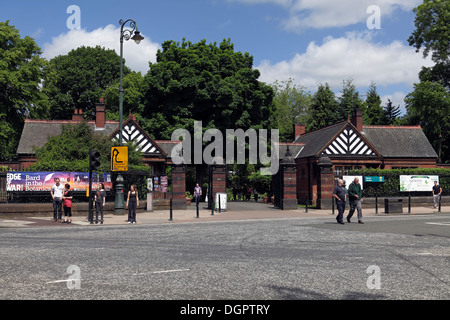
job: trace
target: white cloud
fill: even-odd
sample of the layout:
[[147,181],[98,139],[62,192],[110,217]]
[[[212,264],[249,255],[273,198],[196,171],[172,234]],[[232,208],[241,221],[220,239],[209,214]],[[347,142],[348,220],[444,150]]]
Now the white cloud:
[[381,16],[381,20],[386,16],[393,14],[397,9],[409,11],[421,3],[421,0],[340,0],[265,0],[228,0],[230,1],[251,4],[267,4],[269,3],[279,5],[287,10],[287,17],[283,18],[281,25],[287,30],[301,33],[310,28],[315,28],[319,29],[324,28],[349,26],[358,23],[365,22],[372,15],[367,13],[367,8],[372,5],[376,5],[380,8]]
[[329,37],[325,38],[322,44],[310,43],[303,54],[298,53],[290,60],[273,63],[267,60],[263,61],[256,67],[261,73],[261,81],[272,84],[276,80],[282,81],[291,78],[315,92],[318,84],[328,83],[333,90],[338,90],[342,88],[342,81],[352,78],[357,86],[368,87],[373,80],[378,86],[399,85],[412,86],[413,83],[418,81],[418,74],[422,66],[433,66],[431,59],[422,60],[422,55],[409,46],[405,46],[399,41],[395,41],[389,44],[372,43],[369,35],[365,35],[353,33],[348,33],[345,37],[335,38]]
[[[66,55],[72,50],[82,46],[94,47],[98,45],[107,49],[115,50],[118,55],[120,54],[120,28],[117,28],[112,25],[105,26],[107,27],[97,29],[90,32],[83,29],[79,30],[72,30],[53,38],[51,43],[45,43],[43,47],[43,56],[47,59],[51,59],[59,55]],[[132,40],[124,41],[124,57],[126,64],[131,70],[140,72],[145,75],[149,68],[149,62],[156,62],[156,52],[160,48],[159,44],[152,42],[145,34],[141,34],[146,38],[137,46]]]

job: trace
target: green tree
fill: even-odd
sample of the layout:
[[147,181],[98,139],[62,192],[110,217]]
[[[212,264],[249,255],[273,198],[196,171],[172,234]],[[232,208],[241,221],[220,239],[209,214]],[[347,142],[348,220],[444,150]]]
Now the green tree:
[[354,110],[359,109],[366,115],[366,109],[363,100],[359,97],[359,93],[356,89],[356,85],[354,84],[352,79],[343,81],[343,88],[340,96],[338,100],[339,102],[339,108],[340,116],[342,121],[346,119],[350,116],[351,117]]
[[408,39],[409,45],[415,47],[417,53],[423,48],[423,56],[426,57],[431,53],[433,61],[437,63],[438,62],[446,61],[450,55],[450,31],[449,27],[450,23],[450,2],[447,0],[424,0],[422,4],[412,10],[416,13],[415,23],[414,21],[416,29]]
[[372,82],[368,90],[367,95],[365,102],[366,106],[366,110],[364,120],[366,125],[379,125],[383,124],[383,118],[384,114],[381,99],[377,91],[375,83]]
[[[143,95],[142,91],[143,87],[143,77],[140,72],[135,72],[133,71],[124,76],[123,81],[124,94],[123,107],[123,112],[125,116],[129,113],[135,113],[142,114],[144,107],[142,103]],[[108,117],[118,121],[119,117],[119,92],[120,80],[118,79],[108,87],[105,92],[105,99],[106,109],[108,113]]]
[[448,147],[448,142],[450,131],[450,94],[441,84],[426,81],[414,85],[414,91],[405,98],[407,114],[411,124],[417,124],[421,125],[426,135],[435,149],[438,155],[438,162],[442,162],[450,160],[450,153]]
[[[50,66],[47,72],[52,75],[44,84],[44,89],[51,101],[51,119],[70,119],[75,108],[81,109],[88,114],[92,113],[99,98],[105,96],[105,91],[108,87],[117,82],[120,76],[120,58],[114,50],[105,49],[98,46],[94,48],[83,46],[73,50],[66,55],[60,55],[50,60]],[[131,71],[125,66],[124,71],[125,76]]]
[[18,30],[7,22],[0,22],[0,142],[1,146],[0,151],[0,160],[5,160],[9,159],[15,155],[18,143],[26,115],[32,118],[45,118],[48,114],[48,100],[46,96],[40,88],[40,83],[44,76],[43,70],[46,65],[46,60],[40,57],[41,50],[32,38],[27,36],[21,38]]
[[227,129],[240,128],[245,130],[249,128],[271,128],[273,121],[271,117],[273,110],[273,90],[270,86],[258,81],[260,75],[259,71],[253,68],[253,57],[248,53],[235,52],[233,44],[228,40],[224,40],[218,47],[216,43],[207,44],[205,39],[198,43],[194,44],[183,39],[182,43],[167,41],[162,44],[162,50],[157,51],[157,62],[150,64],[150,70],[144,78],[144,113],[146,118],[159,120],[153,121],[154,127],[150,128],[150,133],[160,138],[169,139],[174,129],[185,128],[192,131],[194,120],[203,121],[204,129],[215,128],[223,132]]
[[[109,140],[108,136],[93,130],[85,121],[78,124],[68,124],[63,126],[61,135],[50,138],[46,144],[41,148],[36,148],[36,154],[38,161],[29,169],[32,171],[42,171],[85,172],[89,172],[89,150],[91,148],[97,151],[101,154],[99,172],[110,172],[111,154],[111,147],[116,145]],[[146,170],[142,162],[142,154],[136,151],[131,142],[129,145],[129,166],[130,170]]]
[[422,48],[424,58],[431,54],[432,59],[436,64],[432,68],[423,67],[420,76],[420,81],[428,81],[439,82],[445,86],[450,91],[450,26],[450,1],[446,0],[424,0],[423,3],[414,9],[416,15],[415,20],[415,25],[416,29],[408,39],[409,45],[415,47],[418,53]]
[[389,98],[388,101],[383,109],[382,121],[380,124],[388,125],[392,125],[395,124],[401,113],[400,106],[394,106],[391,100]]
[[342,120],[342,116],[339,111],[337,99],[327,83],[324,85],[320,84],[316,93],[313,95],[309,112],[308,119],[306,126],[307,131],[313,131],[336,123],[337,122]]
[[277,80],[272,86],[274,93],[274,99],[277,115],[277,126],[279,130],[280,137],[280,141],[288,141],[292,140],[293,134],[293,125],[296,123],[306,123],[309,110],[311,103],[312,97],[305,87],[296,85],[292,79],[279,83]]

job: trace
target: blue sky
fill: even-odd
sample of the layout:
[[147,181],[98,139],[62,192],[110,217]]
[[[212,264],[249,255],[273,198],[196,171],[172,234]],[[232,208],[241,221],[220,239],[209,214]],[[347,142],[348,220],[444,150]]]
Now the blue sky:
[[[119,50],[119,20],[132,18],[138,23],[139,29],[146,39],[138,46],[130,41],[125,43],[124,54],[128,66],[144,74],[148,69],[148,61],[155,62],[155,52],[165,40],[181,41],[183,37],[192,42],[197,42],[205,38],[208,42],[220,42],[225,38],[230,38],[237,51],[248,52],[254,57],[254,66],[261,71],[261,81],[271,83],[292,78],[299,85],[303,85],[313,93],[319,83],[328,83],[337,94],[342,88],[342,81],[352,78],[363,96],[371,80],[375,82],[384,103],[390,98],[397,105],[403,105],[403,97],[412,91],[414,82],[418,81],[418,73],[423,65],[432,66],[430,59],[425,60],[406,42],[414,29],[414,15],[412,11],[422,0],[196,0],[182,1],[176,0],[154,1],[90,1],[22,0],[10,1],[0,0],[0,21],[8,20],[19,30],[22,36],[28,35],[34,38],[43,51],[43,56],[50,59],[59,54],[64,54],[81,45],[92,46],[98,45]],[[67,9],[71,4],[80,7],[80,30],[70,30],[66,22],[74,13],[67,13]],[[366,22],[374,17],[380,17],[380,29],[369,29]],[[372,5],[380,10],[379,16],[373,16],[376,12],[367,10]]]

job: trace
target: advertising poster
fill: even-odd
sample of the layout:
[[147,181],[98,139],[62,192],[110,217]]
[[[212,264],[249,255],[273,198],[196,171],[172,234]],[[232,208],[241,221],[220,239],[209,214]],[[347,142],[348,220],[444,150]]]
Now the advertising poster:
[[439,185],[439,176],[413,175],[409,176],[405,175],[400,175],[400,191],[405,192],[413,192],[420,191],[431,192],[434,185],[434,181],[437,181]]
[[161,186],[160,184],[161,190],[161,192],[168,192],[168,177],[166,176],[161,176],[160,180],[161,182]]
[[[89,187],[89,173],[63,172],[7,172],[7,184],[6,188],[8,192],[50,192],[52,187],[55,183],[55,179],[59,178],[62,185],[69,183],[73,191],[81,191],[85,192]],[[106,191],[112,190],[113,186],[111,174],[101,174],[93,173],[92,180],[92,189],[97,189],[101,182],[103,183]]]

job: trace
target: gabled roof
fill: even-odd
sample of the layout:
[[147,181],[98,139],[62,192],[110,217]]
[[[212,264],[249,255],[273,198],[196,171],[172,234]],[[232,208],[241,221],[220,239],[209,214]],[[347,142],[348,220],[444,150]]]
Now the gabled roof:
[[[166,151],[140,127],[136,120],[131,116],[124,121],[122,131],[122,140],[124,144],[126,144],[131,141],[134,142],[137,151],[139,151],[147,155],[156,155],[167,156]],[[114,141],[119,139],[119,127],[110,135],[110,140]]]
[[362,134],[375,146],[384,157],[409,158],[439,158],[420,126],[364,126]]
[[[80,123],[76,121],[64,120],[36,120],[26,119],[18,147],[17,152],[18,155],[29,154],[35,154],[35,148],[40,148],[44,146],[50,138],[61,134],[63,125]],[[100,130],[109,136],[117,127],[119,123],[112,121],[107,121],[104,130]],[[91,121],[86,124],[94,130],[96,130],[95,121]]]
[[293,142],[306,145],[296,158],[319,157],[323,154],[332,157],[346,156],[350,157],[355,156],[379,157],[386,158],[436,158],[438,157],[425,134],[420,126],[364,126],[362,132],[359,132],[355,126],[349,121],[344,121],[300,136]]

